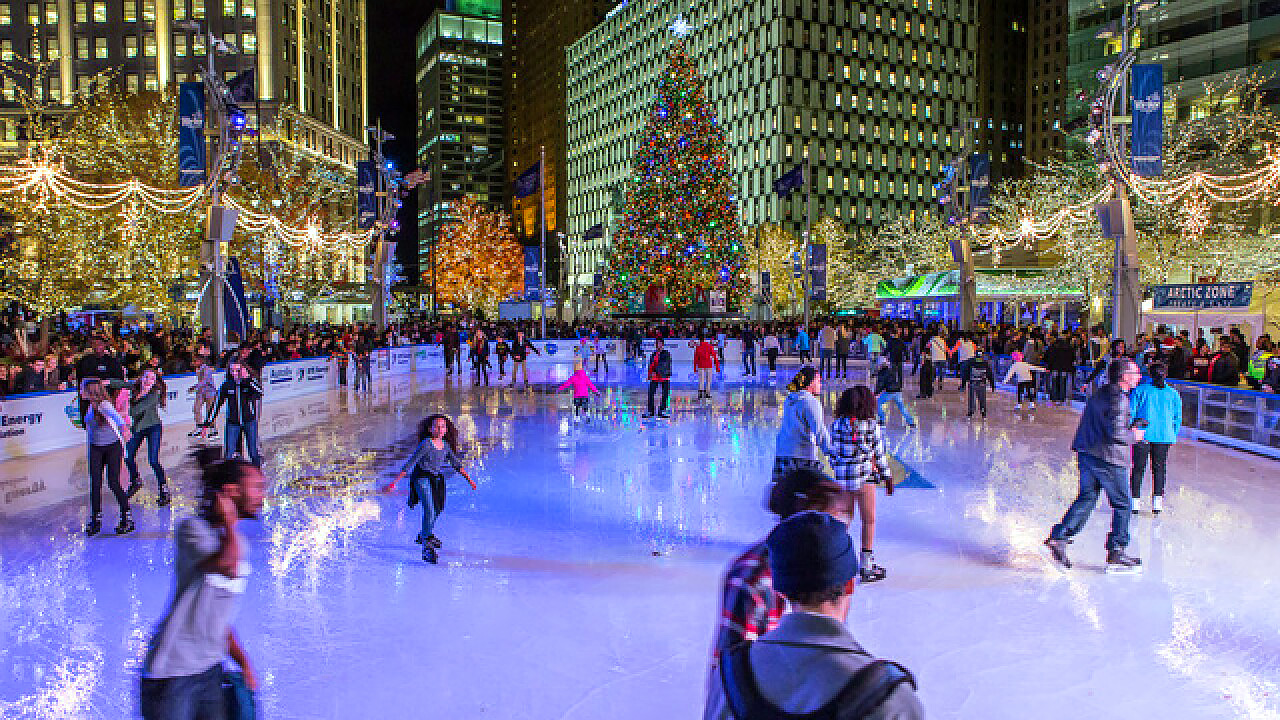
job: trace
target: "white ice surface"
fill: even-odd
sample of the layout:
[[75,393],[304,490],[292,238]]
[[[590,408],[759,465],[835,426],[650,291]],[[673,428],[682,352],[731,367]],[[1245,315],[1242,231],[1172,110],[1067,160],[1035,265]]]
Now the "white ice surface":
[[[567,396],[551,396],[542,375],[530,390],[460,388],[435,374],[380,383],[371,402],[337,393],[302,398],[264,420],[266,469],[273,495],[261,520],[247,522],[254,568],[238,628],[263,682],[263,718],[460,718],[567,719],[700,717],[721,570],[736,551],[765,533],[772,521],[762,507],[782,392],[773,384],[718,383],[712,410],[696,406],[691,382],[677,383],[671,424],[641,424],[642,387],[616,370],[606,383],[606,410],[589,424],[572,426]],[[1166,514],[1134,518],[1132,549],[1148,566],[1138,577],[1102,573],[1105,502],[1071,549],[1077,568],[1060,572],[1042,556],[1040,542],[1075,494],[1075,466],[1068,448],[1075,415],[1063,409],[1013,413],[1008,396],[997,396],[986,423],[966,421],[952,380],[936,400],[914,402],[923,424],[916,432],[890,420],[894,453],[920,478],[880,504],[878,560],[890,570],[886,581],[858,589],[848,624],[870,651],[901,661],[915,672],[928,715],[935,718],[1280,718],[1280,603],[1276,603],[1280,464],[1191,441],[1173,450]],[[115,506],[106,493],[105,534],[88,540],[79,533],[86,511],[83,451],[70,449],[0,466],[0,718],[125,718],[136,713],[137,666],[170,589],[173,523],[193,505],[194,471],[178,462],[189,427],[167,428],[166,455],[178,496],[172,509],[156,509],[150,471],[143,462],[137,534],[114,538]],[[455,478],[437,533],[445,542],[440,566],[426,566],[412,540],[419,516],[405,507],[405,486],[389,496],[369,492],[406,455],[416,420],[441,408],[459,418],[480,490]]]

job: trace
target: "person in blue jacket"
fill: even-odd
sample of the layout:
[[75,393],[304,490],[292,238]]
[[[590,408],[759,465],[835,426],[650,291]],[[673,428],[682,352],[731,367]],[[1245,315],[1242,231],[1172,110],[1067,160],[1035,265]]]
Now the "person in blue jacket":
[[1140,511],[1143,479],[1149,457],[1151,462],[1153,483],[1152,513],[1162,513],[1169,450],[1176,441],[1182,422],[1182,400],[1180,394],[1166,383],[1167,367],[1163,362],[1155,361],[1148,366],[1149,380],[1136,387],[1130,394],[1131,416],[1134,420],[1147,422],[1144,441],[1133,444],[1133,463],[1130,479],[1134,514]]
[[810,337],[807,331],[807,327],[802,325],[797,325],[795,341],[795,348],[802,365],[806,363],[813,363]]

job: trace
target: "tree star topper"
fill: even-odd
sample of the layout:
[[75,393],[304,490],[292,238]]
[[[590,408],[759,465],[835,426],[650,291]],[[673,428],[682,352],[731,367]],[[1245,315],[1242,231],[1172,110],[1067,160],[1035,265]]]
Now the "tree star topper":
[[683,14],[678,14],[671,26],[671,30],[672,34],[679,38],[684,38],[692,31],[692,26],[684,19]]

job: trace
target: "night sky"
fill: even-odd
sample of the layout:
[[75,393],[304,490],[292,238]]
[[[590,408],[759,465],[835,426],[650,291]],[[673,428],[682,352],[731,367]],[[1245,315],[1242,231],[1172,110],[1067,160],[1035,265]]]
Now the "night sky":
[[[374,125],[380,117],[384,129],[396,135],[396,140],[384,146],[384,153],[396,163],[401,172],[406,174],[414,168],[416,137],[416,90],[414,86],[415,60],[415,39],[418,29],[441,3],[437,0],[369,0],[367,6],[369,69],[369,123]],[[417,284],[412,275],[416,264],[416,243],[417,205],[415,192],[407,200],[399,216],[402,232],[392,239],[398,242],[397,255],[410,277],[409,284]]]

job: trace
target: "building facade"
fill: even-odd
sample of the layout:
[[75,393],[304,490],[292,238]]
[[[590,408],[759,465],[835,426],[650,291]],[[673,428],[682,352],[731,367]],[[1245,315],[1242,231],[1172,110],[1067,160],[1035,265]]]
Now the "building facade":
[[423,286],[433,285],[431,254],[453,202],[468,195],[487,207],[504,208],[506,203],[503,149],[505,140],[504,99],[504,54],[503,29],[498,4],[475,3],[463,6],[468,12],[436,11],[424,25],[417,36],[417,164],[431,175],[419,188],[418,244],[420,281]]
[[258,102],[246,109],[253,117],[261,109],[264,134],[350,168],[367,153],[365,130],[367,125],[365,0],[52,0],[40,1],[0,0],[0,60],[9,68],[0,79],[0,141],[13,145],[19,138],[24,96],[33,104],[55,110],[73,105],[75,93],[87,91],[98,82],[111,82],[128,91],[159,90],[177,82],[199,79],[196,73],[206,66],[209,52],[206,31],[224,42],[215,65],[227,78],[252,67],[256,72]]
[[1028,70],[1024,63],[1009,60],[1026,56],[1028,42],[1027,23],[1029,0],[983,0],[977,4],[977,69],[978,113],[975,125],[975,150],[988,154],[991,160],[991,182],[1020,177],[1023,173],[1026,132],[1026,78]]
[[[810,157],[813,219],[830,214],[848,227],[874,227],[896,217],[938,212],[933,188],[942,167],[961,151],[963,124],[978,116],[975,80],[977,35],[971,2],[948,0],[900,0],[896,2],[813,3],[802,0],[696,0],[692,4],[665,1],[619,5],[604,21],[567,49],[569,292],[578,298],[589,295],[594,273],[603,270],[620,207],[616,193],[630,175],[632,159],[666,65],[673,24],[687,25],[686,49],[698,65],[727,143],[743,228],[774,222],[799,235],[806,211],[803,192],[781,201],[772,191],[773,181]],[[585,242],[582,234],[599,222],[606,226],[605,238]]]
[[[1275,77],[1280,69],[1280,3],[1269,0],[1184,0],[1177,2],[1164,1],[1138,15],[1139,27],[1131,40],[1139,50],[1138,62],[1164,64],[1166,103],[1176,100],[1175,107],[1168,109],[1180,119],[1203,117],[1212,111],[1204,102],[1207,89],[1239,76],[1253,75],[1269,79],[1269,88],[1280,88],[1280,81]],[[1068,84],[1072,93],[1097,88],[1096,72],[1120,54],[1123,39],[1119,30],[1125,5],[1121,0],[1070,0],[1070,20]],[[1082,116],[1086,108],[1074,97],[1069,102],[1069,116]]]
[[1067,105],[1068,25],[1068,0],[1041,0],[1030,3],[1027,20],[1028,30],[1026,73],[1026,160],[1035,163],[1041,163],[1061,153],[1066,145],[1063,129]]
[[[507,177],[510,182],[539,160],[541,152],[545,151],[545,208],[548,237],[564,231],[567,169],[566,160],[566,76],[565,49],[602,20],[613,5],[609,0],[508,0],[504,6],[504,25],[508,41],[507,109],[508,129],[506,148]],[[529,243],[539,232],[539,194],[523,199],[509,199],[515,233]]]

